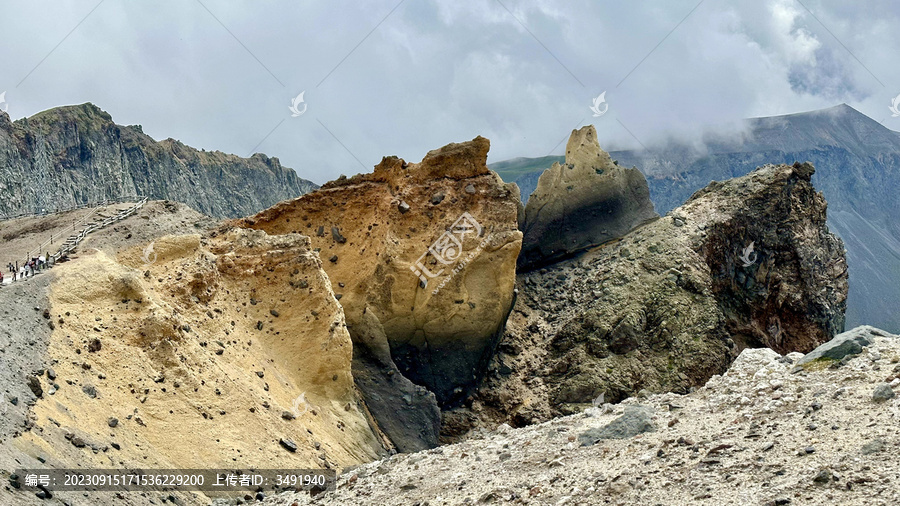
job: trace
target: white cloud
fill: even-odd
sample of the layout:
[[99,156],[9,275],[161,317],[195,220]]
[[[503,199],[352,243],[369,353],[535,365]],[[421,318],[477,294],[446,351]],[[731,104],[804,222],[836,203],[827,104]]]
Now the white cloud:
[[[866,0],[849,5],[835,0],[805,0],[815,17],[794,0],[726,3],[704,2],[689,16],[697,1],[612,3],[588,1],[502,0],[529,29],[525,29],[495,0],[465,2],[407,1],[377,27],[399,0],[357,3],[275,2],[248,4],[203,0],[238,41],[198,3],[167,0],[153,4],[104,2],[20,86],[16,85],[97,4],[71,1],[15,3],[5,6],[6,25],[0,35],[0,91],[6,90],[11,116],[19,118],[53,106],[91,101],[110,112],[118,123],[139,123],[155,138],[175,137],[190,145],[245,155],[263,139],[259,149],[317,182],[364,170],[354,157],[370,168],[385,155],[398,155],[415,162],[430,149],[482,135],[492,140],[491,161],[518,156],[543,156],[581,120],[595,123],[605,147],[637,146],[624,124],[646,145],[664,141],[672,135],[696,138],[708,123],[723,124],[747,117],[790,113],[847,103],[899,130],[886,107],[900,91],[900,73],[894,48],[900,47],[900,6],[888,0]],[[300,118],[289,118],[290,99],[305,89],[309,112]],[[606,90],[611,110],[600,119],[590,116],[591,99]]]

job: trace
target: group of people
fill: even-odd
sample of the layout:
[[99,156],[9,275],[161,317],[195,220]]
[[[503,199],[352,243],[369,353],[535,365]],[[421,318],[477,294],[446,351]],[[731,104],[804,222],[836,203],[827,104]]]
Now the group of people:
[[[7,268],[12,277],[12,281],[21,280],[29,276],[34,276],[36,272],[39,272],[45,269],[49,266],[47,259],[49,255],[45,256],[33,257],[22,265],[18,267],[18,261],[15,265],[12,263],[8,263]],[[2,271],[0,271],[0,284],[2,284],[4,280],[4,276]]]

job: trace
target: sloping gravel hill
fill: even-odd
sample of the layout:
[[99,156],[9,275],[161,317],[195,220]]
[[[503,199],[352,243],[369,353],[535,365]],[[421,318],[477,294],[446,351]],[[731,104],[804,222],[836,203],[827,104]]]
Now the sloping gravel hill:
[[368,505],[377,504],[430,505],[490,504],[571,505],[585,504],[656,505],[795,505],[799,504],[888,505],[900,503],[898,447],[900,443],[900,401],[893,392],[900,383],[900,339],[871,327],[859,327],[834,339],[865,339],[873,342],[859,354],[836,361],[824,359],[798,366],[799,352],[782,357],[768,348],[744,350],[726,374],[715,376],[703,387],[687,395],[663,394],[590,408],[583,413],[520,429],[505,426],[461,443],[414,454],[400,454],[347,471],[339,478],[337,490],[318,495],[288,494],[267,498],[266,504]]

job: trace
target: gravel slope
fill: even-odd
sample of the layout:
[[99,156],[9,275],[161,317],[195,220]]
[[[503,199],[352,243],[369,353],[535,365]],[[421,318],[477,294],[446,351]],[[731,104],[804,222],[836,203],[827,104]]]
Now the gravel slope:
[[[519,430],[501,426],[497,431],[423,453],[397,455],[350,470],[339,477],[338,489],[312,498],[304,493],[284,494],[266,499],[267,504],[413,505],[504,504],[578,504],[751,505],[800,504],[885,505],[899,503],[900,462],[897,457],[900,440],[900,398],[878,402],[872,394],[883,381],[900,386],[900,339],[880,336],[859,355],[832,369],[821,365],[803,369],[793,364],[802,355],[795,353],[782,357],[770,349],[745,349],[725,375],[713,377],[705,386],[687,395],[664,394],[607,405]],[[586,430],[605,426],[636,404],[651,407],[654,431],[623,439],[600,440],[596,445],[582,446],[581,437]]]

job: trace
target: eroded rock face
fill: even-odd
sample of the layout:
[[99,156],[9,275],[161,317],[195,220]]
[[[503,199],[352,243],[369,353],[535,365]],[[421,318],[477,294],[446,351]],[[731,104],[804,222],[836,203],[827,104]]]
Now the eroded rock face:
[[522,254],[518,261],[520,269],[527,270],[558,261],[586,249],[622,236],[637,226],[658,217],[650,200],[647,181],[636,168],[628,169],[619,167],[599,145],[595,128],[591,124],[573,132],[567,144],[565,164],[556,163],[541,174],[535,191],[531,195],[526,206]]
[[[267,236],[264,232],[238,229],[216,237],[168,236],[155,240],[152,251],[145,246],[124,250],[115,257],[99,251],[83,251],[78,258],[53,268],[47,316],[52,328],[45,358],[54,370],[42,381],[46,392],[33,407],[34,428],[18,437],[16,446],[27,455],[43,455],[63,467],[102,467],[114,460],[124,467],[186,468],[244,466],[281,466],[334,467],[358,464],[385,454],[381,437],[373,431],[350,372],[352,346],[343,315],[318,256],[310,248],[308,239],[299,235]],[[278,442],[292,441],[292,452]]]
[[441,413],[433,393],[422,386],[414,384],[399,371],[390,355],[390,347],[382,326],[371,312],[365,311],[362,317],[363,324],[357,326],[356,340],[353,345],[353,372],[356,383],[365,396],[367,405],[379,427],[401,453],[412,453],[439,446],[439,440]]
[[809,351],[843,330],[847,290],[847,268],[842,241],[826,229],[826,202],[809,181],[814,169],[810,164],[764,166],[746,176],[723,182],[714,182],[669,215],[637,229],[620,239],[577,258],[519,276],[520,294],[485,383],[474,397],[472,408],[445,413],[444,433],[451,436],[473,426],[503,422],[520,425],[542,421],[555,415],[579,411],[603,393],[607,402],[616,402],[643,390],[684,392],[723,372],[744,347],[769,347],[780,353]]
[[517,226],[521,211],[517,186],[505,183],[485,166],[490,141],[480,137],[468,142],[450,145],[428,153],[421,163],[409,164],[398,157],[385,157],[372,173],[330,182],[317,191],[278,205],[243,221],[241,225],[276,234],[299,232],[310,236],[313,247],[319,249],[326,271],[345,311],[354,342],[373,325],[380,325],[389,343],[391,355],[400,372],[415,383],[431,390],[442,405],[452,405],[464,398],[485,369],[514,299],[515,265],[523,237]]

